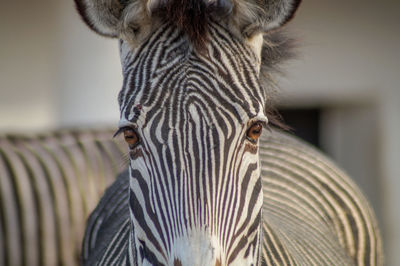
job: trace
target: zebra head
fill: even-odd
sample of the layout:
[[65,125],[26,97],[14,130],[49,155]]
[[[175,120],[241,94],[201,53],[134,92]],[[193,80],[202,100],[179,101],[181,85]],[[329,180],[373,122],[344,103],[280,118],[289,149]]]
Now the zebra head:
[[[121,116],[118,133],[123,133],[129,147],[130,163],[130,213],[132,226],[129,252],[132,263],[139,265],[259,265],[263,197],[262,193],[258,152],[258,139],[268,120],[265,110],[267,95],[259,79],[265,34],[286,23],[293,15],[299,4],[299,0],[232,1],[226,0],[151,1],[127,0],[76,0],[79,11],[89,26],[100,34],[120,39],[120,51],[124,80],[119,97]],[[269,45],[269,60],[273,61],[278,56]]]

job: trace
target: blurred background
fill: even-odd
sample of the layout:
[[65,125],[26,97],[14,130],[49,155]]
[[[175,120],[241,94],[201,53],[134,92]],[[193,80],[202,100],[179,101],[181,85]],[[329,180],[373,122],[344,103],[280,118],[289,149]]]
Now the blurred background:
[[[373,205],[383,232],[387,265],[400,265],[400,50],[400,0],[367,1],[363,0],[304,0],[293,22],[288,26],[289,30],[299,41],[299,58],[286,65],[287,76],[280,81],[279,105],[285,121],[293,127],[295,133],[306,139],[326,152],[355,179]],[[0,133],[20,132],[24,133],[41,132],[52,129],[81,126],[88,127],[117,124],[119,118],[117,96],[122,84],[117,41],[98,37],[82,23],[74,9],[73,1],[36,0],[14,0],[0,3]]]

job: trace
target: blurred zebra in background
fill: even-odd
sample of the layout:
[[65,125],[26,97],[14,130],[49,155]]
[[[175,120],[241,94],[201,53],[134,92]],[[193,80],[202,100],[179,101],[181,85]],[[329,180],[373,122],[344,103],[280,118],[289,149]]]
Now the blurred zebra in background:
[[16,266],[21,265],[39,266],[46,265],[50,266],[59,265],[78,265],[80,259],[81,245],[86,221],[89,214],[93,210],[106,187],[115,180],[115,176],[127,167],[122,141],[112,141],[112,131],[108,129],[100,130],[84,130],[66,130],[37,135],[0,135],[0,265]]

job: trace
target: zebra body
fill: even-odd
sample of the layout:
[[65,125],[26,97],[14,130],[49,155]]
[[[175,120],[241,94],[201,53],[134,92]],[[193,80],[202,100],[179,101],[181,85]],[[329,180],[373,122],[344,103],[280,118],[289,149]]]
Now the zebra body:
[[[304,173],[313,158],[306,158],[281,151],[274,153],[267,142],[260,140],[262,128],[274,120],[269,107],[269,87],[274,84],[271,76],[277,69],[277,63],[289,55],[290,41],[275,30],[292,18],[300,0],[233,1],[227,0],[142,0],[76,0],[78,9],[87,24],[99,34],[119,38],[121,60],[124,82],[118,98],[121,115],[117,135],[122,132],[127,143],[129,158],[128,187],[123,175],[112,188],[93,215],[87,232],[84,256],[87,264],[172,265],[252,265],[289,263],[298,264],[338,263],[344,265],[368,262],[373,265],[378,261],[379,239],[375,234],[374,220],[367,207],[362,211],[359,197],[354,198],[346,180],[327,175],[330,171]],[[296,200],[302,208],[294,208]]]
[[[272,130],[261,139],[260,156],[262,165],[263,203],[262,265],[383,265],[381,240],[375,217],[367,201],[349,177],[316,149],[296,138],[280,131]],[[106,192],[99,204],[88,220],[87,231],[83,245],[83,259],[86,265],[129,265],[128,254],[130,228],[129,221],[129,194],[129,174],[126,170]]]

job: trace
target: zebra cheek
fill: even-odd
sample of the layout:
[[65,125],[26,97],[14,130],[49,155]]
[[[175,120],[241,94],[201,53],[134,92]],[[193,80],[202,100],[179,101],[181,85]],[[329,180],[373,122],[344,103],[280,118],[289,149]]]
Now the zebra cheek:
[[129,154],[131,160],[136,160],[140,158],[143,158],[144,154],[143,155],[142,149],[137,148],[135,149],[130,151]]
[[244,151],[245,153],[249,153],[255,155],[259,154],[258,153],[258,145],[251,143],[245,143]]
[[131,168],[137,170],[143,174],[144,176],[148,176],[149,173],[145,170],[147,169],[146,164],[146,159],[144,153],[141,149],[137,149],[130,152],[130,163],[129,163]]

